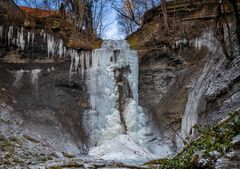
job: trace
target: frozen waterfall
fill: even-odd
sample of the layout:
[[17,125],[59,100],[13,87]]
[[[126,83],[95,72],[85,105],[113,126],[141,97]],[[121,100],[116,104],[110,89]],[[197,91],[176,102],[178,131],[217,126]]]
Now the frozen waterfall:
[[[126,41],[114,41],[108,40],[103,43],[102,48],[93,50],[91,54],[81,53],[75,56],[74,62],[79,65],[83,65],[81,59],[84,55],[84,61],[86,66],[86,60],[90,59],[91,66],[90,66],[80,74],[84,73],[90,97],[90,105],[91,109],[85,113],[84,120],[86,129],[90,138],[90,149],[89,154],[97,158],[116,160],[147,160],[161,157],[160,154],[164,156],[164,149],[169,152],[170,148],[165,146],[161,145],[157,135],[153,131],[149,118],[145,114],[142,109],[138,104],[138,86],[139,66],[137,52],[131,49]],[[71,69],[78,66],[72,63]],[[158,151],[157,155],[155,153]],[[159,151],[162,148],[162,151]]]
[[[69,75],[69,81],[79,76],[80,80],[86,83],[89,100],[89,109],[83,113],[83,121],[86,134],[88,138],[89,155],[99,158],[115,160],[148,160],[165,157],[171,155],[172,149],[170,143],[162,139],[157,130],[154,128],[151,117],[144,112],[142,108],[138,103],[138,86],[139,66],[137,52],[131,49],[127,42],[123,40],[117,41],[108,40],[102,44],[102,48],[91,51],[81,51],[64,46],[64,41],[42,31],[39,35],[32,32],[28,32],[22,28],[10,26],[5,28],[0,26],[0,40],[7,32],[6,45],[17,47],[22,51],[26,51],[32,48],[37,44],[36,41],[40,39],[42,43],[43,48],[46,52],[48,62],[54,62],[54,59],[62,59],[71,60]],[[38,98],[38,86],[39,77],[45,70],[36,69],[28,72],[30,76],[30,80],[35,90],[36,96]],[[14,87],[18,88],[21,84],[25,70],[21,70],[14,73],[15,78]],[[181,41],[176,44],[186,43]],[[46,71],[51,72],[49,68]]]

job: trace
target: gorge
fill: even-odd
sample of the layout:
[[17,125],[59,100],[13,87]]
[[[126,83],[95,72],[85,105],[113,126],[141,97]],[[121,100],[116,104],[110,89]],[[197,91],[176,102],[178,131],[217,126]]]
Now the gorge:
[[[1,15],[0,26],[0,160],[0,167],[14,168],[16,166],[20,168],[66,168],[70,166],[77,168],[149,168],[166,167],[170,163],[173,167],[177,162],[181,168],[190,168],[182,165],[186,163],[195,168],[237,168],[239,164],[239,119],[235,118],[239,116],[240,98],[240,89],[239,49],[235,27],[235,22],[230,4],[226,2],[224,7],[226,16],[224,21],[225,41],[224,45],[217,30],[215,10],[217,6],[216,1],[210,0],[191,6],[188,1],[168,2],[167,7],[169,20],[175,21],[169,25],[173,29],[169,32],[164,32],[164,25],[158,22],[162,15],[161,7],[153,8],[145,13],[141,27],[134,33],[130,35],[124,40],[106,40],[92,39],[76,32],[66,20],[57,15],[43,17],[22,13],[13,17],[9,14]],[[211,133],[211,138],[198,146],[203,149],[199,152],[190,146],[199,145],[193,141],[206,137],[201,132],[213,128],[220,138]],[[233,59],[229,61],[226,55],[226,51],[232,55]],[[223,126],[231,119],[235,119],[229,122],[234,125],[230,127]],[[142,166],[143,162],[155,160],[149,165]],[[181,152],[189,154],[182,157]],[[181,156],[178,162],[173,160]],[[225,131],[230,135],[224,135]],[[26,16],[20,19],[14,17],[21,17]],[[14,6],[13,10],[18,11]]]
[[[88,108],[80,113],[82,118],[80,119],[82,123],[81,130],[85,140],[81,142],[82,146],[78,147],[73,142],[58,151],[66,151],[79,154],[84,152],[99,158],[110,160],[126,160],[145,161],[166,155],[171,153],[169,144],[164,145],[158,132],[153,132],[158,128],[151,123],[152,119],[143,110],[138,104],[138,85],[139,69],[138,56],[136,51],[130,49],[127,41],[121,40],[116,41],[110,40],[103,42],[102,48],[91,51],[87,51],[79,52],[73,49],[68,49],[63,45],[62,40],[57,40],[41,31],[40,35],[47,48],[47,57],[46,62],[52,62],[53,57],[64,58],[70,58],[69,75],[64,78],[65,84],[77,91],[80,87],[74,80],[75,78],[87,87],[84,89],[79,89],[86,95]],[[34,99],[33,103],[20,103],[16,100],[15,106],[19,104],[25,108],[34,105],[43,106],[45,101],[54,100],[54,97],[59,98],[58,93],[54,92],[54,96],[42,96],[42,94],[49,94],[48,88],[41,89],[43,85],[42,76],[52,76],[59,68],[54,67],[45,68],[41,68],[39,64],[37,67],[31,70],[22,68],[9,71],[13,79],[12,86],[17,91],[22,92],[24,86],[31,85],[32,91],[25,91]],[[2,34],[7,34],[6,42],[10,46],[17,47],[24,51],[25,46],[30,48],[35,42],[34,36],[39,36],[29,32],[25,35],[22,28],[15,28],[11,26],[7,29],[1,26]],[[28,128],[34,128],[35,124],[28,124]],[[35,114],[31,114],[32,118],[37,118]],[[61,87],[67,87],[60,83]],[[54,135],[48,131],[48,135]],[[164,150],[159,151],[163,146]],[[23,37],[27,37],[26,42]],[[78,104],[82,104],[80,100]],[[44,131],[40,131],[39,135]]]

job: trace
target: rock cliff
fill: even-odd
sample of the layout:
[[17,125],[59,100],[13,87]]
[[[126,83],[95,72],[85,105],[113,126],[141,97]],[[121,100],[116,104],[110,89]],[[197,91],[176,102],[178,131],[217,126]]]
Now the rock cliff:
[[[183,140],[191,138],[192,139],[198,135],[197,126],[208,127],[216,123],[240,106],[239,79],[240,74],[239,65],[239,48],[236,35],[236,23],[231,4],[225,1],[222,7],[224,12],[224,37],[232,40],[226,40],[226,46],[224,46],[219,37],[218,22],[218,3],[215,1],[192,1],[193,5],[187,1],[174,1],[167,3],[168,19],[170,27],[170,31],[165,31],[161,8],[157,7],[147,12],[142,19],[143,24],[141,28],[127,38],[132,47],[139,51],[140,59],[140,69],[139,92],[140,103],[152,115],[160,129],[160,133],[166,138],[172,141],[174,145],[177,145],[176,149],[181,149]],[[226,58],[225,48],[232,54],[234,59],[230,61]]]
[[[36,163],[42,163],[54,158],[69,158],[88,152],[89,136],[85,129],[83,120],[87,109],[90,109],[89,97],[87,85],[83,79],[85,68],[92,64],[90,50],[100,46],[101,40],[88,38],[82,33],[78,34],[63,16],[57,12],[31,9],[24,7],[20,8],[10,5],[10,10],[6,10],[4,5],[0,3],[1,14],[0,25],[0,119],[1,128],[0,139],[0,145],[3,150],[0,159],[0,163],[12,166],[17,163],[26,166]],[[199,135],[197,128],[209,127],[217,123],[240,106],[240,76],[239,63],[240,59],[239,50],[235,29],[235,20],[231,4],[225,1],[223,5],[223,29],[225,41],[222,41],[218,31],[219,22],[217,13],[218,5],[215,0],[195,1],[171,1],[167,3],[170,31],[164,31],[162,12],[160,7],[147,11],[142,20],[142,25],[139,30],[127,38],[131,47],[138,51],[140,64],[139,69],[139,104],[149,116],[148,122],[154,129],[155,134],[160,135],[162,148],[158,150],[170,155],[178,152],[183,147],[183,143],[187,143]],[[119,76],[119,90],[129,90],[129,83],[123,81],[124,77]],[[60,162],[62,166],[73,165],[81,167],[85,164],[81,161]],[[217,165],[223,166],[229,166],[228,157],[222,161],[218,161]],[[226,56],[226,52],[231,54],[233,59],[229,60]],[[19,13],[15,16],[11,16],[11,10]],[[234,151],[239,152],[237,143]],[[123,69],[116,70],[116,74],[124,70]]]

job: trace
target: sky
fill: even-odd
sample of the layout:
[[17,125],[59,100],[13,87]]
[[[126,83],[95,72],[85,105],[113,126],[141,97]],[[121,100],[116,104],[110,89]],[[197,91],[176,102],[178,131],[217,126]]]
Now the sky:
[[[123,34],[122,36],[118,29],[118,22],[116,18],[117,16],[116,12],[112,7],[111,9],[111,4],[109,7],[110,9],[108,10],[110,10],[108,15],[106,19],[106,21],[108,22],[104,23],[108,25],[105,32],[103,36],[103,39],[110,39],[115,40],[124,39],[124,38]],[[22,6],[28,5],[23,2],[18,0],[18,5],[24,5]]]
[[104,37],[104,39],[110,39],[115,40],[124,39],[124,38],[120,33],[118,29],[118,25],[119,26],[117,21],[116,16],[117,15],[115,10],[111,9],[110,15],[108,19],[109,19],[113,20],[111,21],[109,26],[108,27]]

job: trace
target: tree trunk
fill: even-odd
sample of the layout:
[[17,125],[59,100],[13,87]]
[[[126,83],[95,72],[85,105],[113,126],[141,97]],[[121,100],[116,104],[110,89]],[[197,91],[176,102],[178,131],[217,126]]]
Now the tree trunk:
[[232,55],[229,54],[227,48],[225,40],[224,28],[223,24],[223,20],[222,5],[222,1],[221,1],[219,2],[218,3],[217,9],[216,22],[216,37],[219,41],[222,47],[222,50],[225,56],[229,61],[233,60],[233,59]]
[[229,0],[232,5],[232,6],[234,13],[236,21],[236,32],[239,48],[239,53],[240,51],[240,15],[238,9],[237,1],[235,0]]
[[92,9],[93,1],[91,0],[87,0],[86,7],[86,11],[87,9],[86,14],[87,14],[86,17],[86,23],[87,33],[88,31],[91,36],[93,33],[93,22]]
[[85,14],[85,1],[83,0],[79,0],[79,6],[78,4],[79,8],[79,29],[81,30],[83,25]]
[[165,31],[169,32],[167,31],[169,31],[168,18],[166,4],[166,0],[161,0],[161,6],[163,14],[165,27]]

